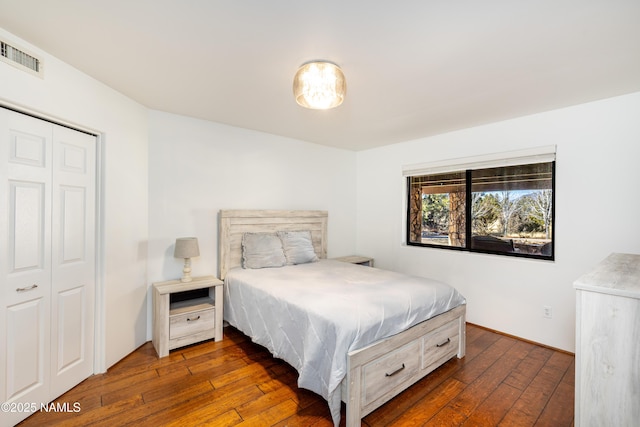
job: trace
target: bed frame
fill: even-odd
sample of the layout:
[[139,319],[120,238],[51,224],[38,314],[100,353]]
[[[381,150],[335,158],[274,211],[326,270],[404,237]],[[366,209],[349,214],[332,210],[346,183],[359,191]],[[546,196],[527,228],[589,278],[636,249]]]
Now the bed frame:
[[[462,358],[465,354],[465,324],[466,306],[462,305],[421,323],[403,332],[347,354],[347,374],[342,383],[342,398],[346,405],[346,427],[360,426],[362,418],[455,356]],[[326,211],[240,210],[221,210],[219,216],[219,277],[223,280],[230,269],[240,266],[242,253],[241,243],[243,234],[247,232],[263,232],[309,230],[312,235],[313,244],[318,258],[327,258],[327,225],[328,215]]]

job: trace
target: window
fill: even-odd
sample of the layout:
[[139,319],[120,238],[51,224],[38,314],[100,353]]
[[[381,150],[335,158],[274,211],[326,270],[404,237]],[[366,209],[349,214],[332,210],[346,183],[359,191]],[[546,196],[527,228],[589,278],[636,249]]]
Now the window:
[[[409,245],[425,246],[554,260],[554,199],[555,177],[555,147],[552,155],[523,156],[513,159],[473,162],[446,166],[426,167],[404,170],[407,177],[407,241]],[[461,167],[466,167],[461,170],[448,170]],[[493,167],[478,167],[488,165]]]

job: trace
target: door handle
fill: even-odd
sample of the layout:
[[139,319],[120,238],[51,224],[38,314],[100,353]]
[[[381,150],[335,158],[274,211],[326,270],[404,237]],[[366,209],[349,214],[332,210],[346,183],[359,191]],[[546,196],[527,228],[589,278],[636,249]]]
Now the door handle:
[[25,287],[20,288],[16,288],[16,292],[24,292],[32,290],[37,288],[38,286],[37,284],[33,284],[33,285]]

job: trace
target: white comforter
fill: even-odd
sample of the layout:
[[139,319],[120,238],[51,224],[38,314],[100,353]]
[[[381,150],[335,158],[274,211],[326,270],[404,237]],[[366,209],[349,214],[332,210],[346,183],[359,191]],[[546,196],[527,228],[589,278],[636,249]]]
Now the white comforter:
[[465,299],[454,288],[433,280],[331,260],[322,260],[318,262],[278,268],[254,269],[234,269],[228,272],[225,281],[225,298],[224,317],[229,323],[245,333],[255,342],[269,349],[273,355],[286,361],[299,372],[298,385],[322,395],[329,403],[333,419],[337,426],[340,417],[340,383],[346,374],[346,353],[366,346],[378,340],[398,333],[418,323],[465,303]]

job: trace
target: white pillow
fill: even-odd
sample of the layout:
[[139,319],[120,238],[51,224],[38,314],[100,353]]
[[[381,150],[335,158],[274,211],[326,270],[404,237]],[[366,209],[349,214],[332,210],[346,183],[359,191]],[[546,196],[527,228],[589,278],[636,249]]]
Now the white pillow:
[[254,269],[276,267],[280,267],[285,265],[287,261],[284,254],[281,239],[274,233],[244,233],[242,240],[242,248],[243,268]]
[[314,250],[310,231],[280,231],[277,233],[281,240],[284,253],[286,258],[287,264],[291,265],[308,263],[318,261],[318,258]]

